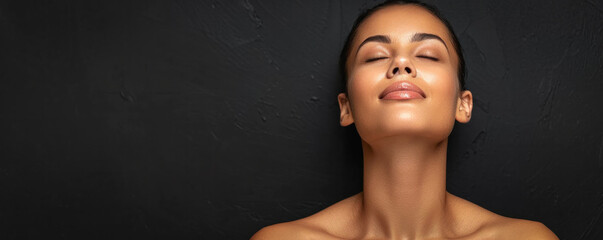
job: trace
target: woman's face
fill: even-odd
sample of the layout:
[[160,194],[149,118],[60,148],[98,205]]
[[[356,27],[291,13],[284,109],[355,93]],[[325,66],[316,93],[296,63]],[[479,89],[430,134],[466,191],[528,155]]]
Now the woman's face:
[[457,74],[458,57],[446,27],[440,20],[421,7],[413,5],[395,5],[379,10],[367,18],[358,28],[346,64],[348,72],[348,94],[338,95],[341,109],[341,124],[345,126],[354,123],[363,140],[369,142],[395,136],[423,137],[435,140],[442,140],[447,138],[453,127],[455,118],[460,122],[468,122],[472,105],[471,93],[467,91],[460,92]]

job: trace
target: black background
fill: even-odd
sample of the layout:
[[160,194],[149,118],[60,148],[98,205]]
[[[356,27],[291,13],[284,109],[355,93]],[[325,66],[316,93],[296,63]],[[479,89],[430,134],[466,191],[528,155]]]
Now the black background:
[[[353,128],[339,128],[336,95],[341,88],[337,73],[337,58],[344,39],[358,13],[377,1],[316,1],[239,0],[227,1],[6,1],[0,2],[0,132],[0,236],[4,239],[128,239],[135,238],[168,239],[246,239],[265,225],[302,218],[361,190],[361,149]],[[471,123],[456,126],[450,140],[448,170],[448,191],[502,215],[541,221],[563,239],[603,239],[603,71],[603,2],[596,0],[570,1],[472,0],[435,2],[455,28],[465,52],[468,66],[467,87],[474,92],[475,106]]]

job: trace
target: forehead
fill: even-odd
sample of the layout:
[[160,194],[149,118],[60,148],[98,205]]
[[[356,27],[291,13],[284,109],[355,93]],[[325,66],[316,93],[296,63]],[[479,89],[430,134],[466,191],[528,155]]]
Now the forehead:
[[416,33],[431,33],[439,36],[445,41],[447,46],[452,46],[452,42],[447,28],[438,18],[422,7],[410,4],[404,5],[396,5],[388,6],[375,12],[362,22],[358,28],[353,43],[353,49],[356,49],[361,42],[368,37],[376,35],[386,35],[390,37],[392,41],[399,42],[409,41],[411,36]]

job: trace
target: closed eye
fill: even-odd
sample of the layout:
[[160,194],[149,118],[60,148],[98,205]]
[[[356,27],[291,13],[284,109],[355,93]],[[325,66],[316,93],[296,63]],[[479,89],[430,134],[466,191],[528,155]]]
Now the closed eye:
[[387,59],[387,57],[378,57],[376,58],[371,58],[366,60],[367,64],[369,62],[379,61],[377,60]]
[[422,55],[421,55],[417,57],[422,58],[428,59],[434,61],[438,61],[439,59],[435,57],[428,56]]

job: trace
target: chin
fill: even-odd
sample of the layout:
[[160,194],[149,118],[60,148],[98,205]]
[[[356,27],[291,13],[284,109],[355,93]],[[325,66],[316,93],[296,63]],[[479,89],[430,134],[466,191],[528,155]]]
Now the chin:
[[450,134],[454,125],[454,119],[444,122],[439,119],[441,121],[431,121],[428,119],[418,119],[417,116],[411,116],[408,114],[401,114],[392,120],[391,118],[387,121],[376,122],[368,124],[357,123],[356,128],[361,138],[368,143],[379,141],[379,140],[395,138],[402,139],[407,139],[410,141],[422,139],[423,140],[436,143],[446,140]]

